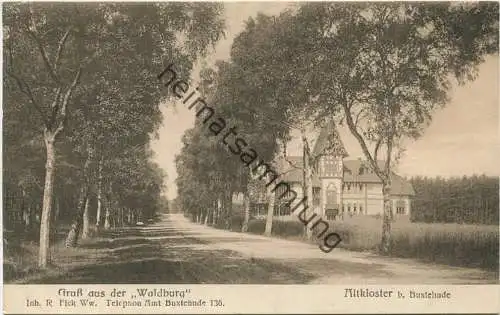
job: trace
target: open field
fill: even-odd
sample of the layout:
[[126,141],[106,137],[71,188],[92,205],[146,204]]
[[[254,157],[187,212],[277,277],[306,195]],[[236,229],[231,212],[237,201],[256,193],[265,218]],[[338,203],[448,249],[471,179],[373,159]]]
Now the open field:
[[[408,220],[402,219],[392,223],[392,245],[390,256],[405,258],[415,258],[423,261],[456,266],[481,268],[487,270],[498,271],[499,251],[499,236],[498,225],[474,225],[446,223],[413,223]],[[343,238],[339,247],[355,251],[378,251],[378,246],[381,238],[382,220],[372,217],[354,217],[341,221],[330,221],[330,230],[339,234]],[[274,220],[273,225],[273,234],[277,236],[292,239],[303,239],[303,224],[297,220]],[[262,234],[265,226],[265,219],[252,219],[249,225],[249,233]],[[236,219],[233,222],[233,230],[237,230],[240,225],[240,220]]]

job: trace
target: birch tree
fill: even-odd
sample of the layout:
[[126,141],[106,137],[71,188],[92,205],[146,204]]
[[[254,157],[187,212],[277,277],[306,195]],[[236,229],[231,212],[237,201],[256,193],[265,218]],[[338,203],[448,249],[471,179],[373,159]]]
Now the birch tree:
[[484,55],[498,50],[498,20],[494,18],[498,13],[498,4],[408,4],[404,3],[338,4],[303,4],[296,17],[296,24],[306,31],[299,35],[306,39],[294,49],[306,52],[312,70],[318,74],[310,87],[313,94],[317,96],[320,116],[325,114],[338,118],[338,123],[345,123],[360,146],[370,166],[382,181],[384,203],[381,248],[384,253],[390,251],[392,210],[390,199],[391,176],[394,161],[398,156],[405,140],[418,138],[429,123],[435,110],[447,104],[452,76],[462,83],[474,78],[476,66],[484,60]]
[[[38,265],[43,268],[48,264],[50,222],[56,160],[55,149],[57,143],[67,126],[68,118],[75,113],[74,97],[80,93],[84,94],[95,78],[101,76],[111,83],[121,82],[119,68],[113,72],[97,67],[112,61],[128,65],[132,61],[140,61],[133,69],[143,78],[151,74],[145,82],[150,82],[152,87],[159,91],[154,75],[163,68],[164,57],[177,62],[188,71],[197,57],[207,52],[207,48],[218,40],[222,34],[224,23],[221,18],[222,6],[215,4],[195,4],[161,3],[139,5],[121,4],[99,4],[16,3],[4,5],[4,75],[16,84],[17,88],[25,97],[25,101],[42,124],[46,153],[45,181],[40,236],[40,248]],[[150,99],[158,105],[162,95],[158,92]],[[183,38],[184,45],[178,45],[178,38]],[[127,49],[120,51],[113,50],[122,47]],[[110,42],[120,42],[114,47]]]

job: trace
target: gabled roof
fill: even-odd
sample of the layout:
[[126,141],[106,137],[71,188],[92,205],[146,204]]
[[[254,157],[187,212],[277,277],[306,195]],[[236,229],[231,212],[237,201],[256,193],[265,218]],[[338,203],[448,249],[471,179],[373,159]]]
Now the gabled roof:
[[[380,178],[371,170],[367,161],[359,160],[343,160],[344,168],[344,182],[369,183],[381,183]],[[302,183],[303,179],[303,172],[301,168],[303,167],[303,159],[299,156],[291,156],[286,159],[292,162],[297,168],[292,167],[287,161],[281,160],[279,164],[280,166],[279,170],[277,170],[281,175],[279,179],[291,183]],[[391,195],[414,195],[415,193],[411,184],[399,175],[392,173],[391,176]],[[313,187],[320,187],[321,183],[317,174],[313,174]],[[384,161],[378,161],[379,167],[384,167]]]
[[[344,170],[344,181],[347,182],[375,182],[373,183],[381,182],[380,178],[372,171],[370,166],[368,162],[359,159],[355,160],[343,160]],[[385,167],[384,166],[384,161],[378,161],[377,165],[381,168]]]
[[343,143],[339,135],[336,127],[333,121],[331,119],[321,130],[313,149],[313,155],[316,156],[327,153],[336,156],[340,156],[344,157],[348,156],[347,152]]

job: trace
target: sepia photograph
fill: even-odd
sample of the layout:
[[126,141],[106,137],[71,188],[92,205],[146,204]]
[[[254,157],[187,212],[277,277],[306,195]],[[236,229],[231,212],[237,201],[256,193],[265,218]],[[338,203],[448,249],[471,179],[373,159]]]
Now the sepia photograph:
[[[385,291],[383,285],[401,285],[410,289],[408,298],[431,300],[451,298],[449,292],[412,289],[418,285],[499,285],[499,2],[4,2],[2,6],[3,59],[2,130],[3,282],[7,285],[56,285],[59,298],[80,297],[80,291],[61,285],[136,284],[138,297],[189,297],[189,291],[151,289],[146,285],[309,285],[343,285],[342,298],[393,298],[396,292]],[[73,302],[64,299],[56,305],[69,308]],[[38,307],[38,300],[26,301],[27,307]],[[212,300],[212,306],[223,306],[223,300]]]

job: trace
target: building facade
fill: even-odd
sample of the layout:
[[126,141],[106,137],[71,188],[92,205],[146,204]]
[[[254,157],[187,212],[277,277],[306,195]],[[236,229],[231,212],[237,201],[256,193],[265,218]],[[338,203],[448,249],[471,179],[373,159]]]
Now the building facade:
[[[345,216],[368,215],[378,215],[383,213],[383,197],[381,181],[371,168],[368,162],[360,159],[347,159],[348,155],[333,123],[322,129],[313,149],[313,156],[318,157],[314,166],[312,179],[313,189],[313,206],[316,212],[330,219],[344,218]],[[391,173],[390,196],[395,216],[408,216],[411,212],[411,200],[414,195],[414,190],[409,182],[397,174]],[[304,175],[303,170],[303,156],[292,156],[278,162],[281,181],[287,182],[296,193],[299,201],[304,195],[303,188]],[[252,211],[254,215],[262,215],[267,213],[265,191],[261,191],[258,198],[253,198]],[[275,216],[289,216],[291,211],[285,200],[276,203]],[[383,167],[383,161],[378,161],[379,165]]]

